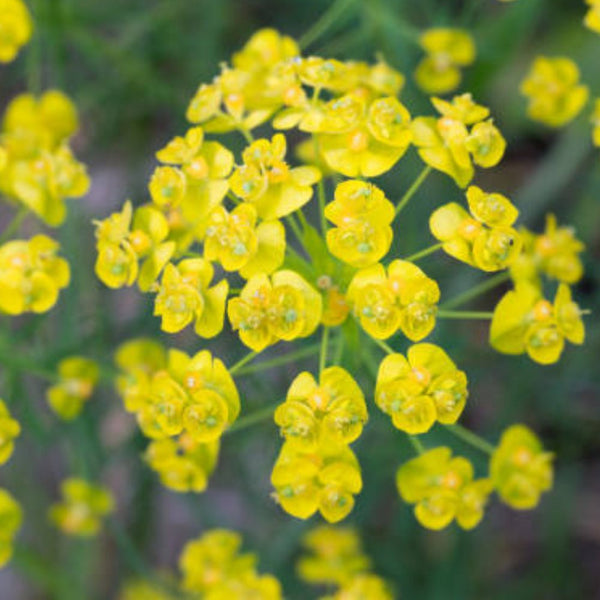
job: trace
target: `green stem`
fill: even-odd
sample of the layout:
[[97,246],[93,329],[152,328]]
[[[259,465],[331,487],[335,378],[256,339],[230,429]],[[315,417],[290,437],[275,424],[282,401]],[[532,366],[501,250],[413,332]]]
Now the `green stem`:
[[418,190],[423,182],[431,171],[433,167],[427,165],[421,172],[407,191],[397,204],[395,214],[398,215],[411,199]]
[[408,434],[407,436],[416,453],[419,455],[423,454],[425,451],[425,449],[419,437],[415,435],[410,435]]
[[329,335],[329,327],[323,326],[323,331],[320,350],[319,363],[319,375],[321,375],[325,367],[327,360],[327,354]]
[[455,308],[466,303],[472,299],[477,297],[494,288],[504,282],[510,279],[510,273],[507,271],[497,274],[452,298],[441,305],[445,309]]
[[298,42],[299,46],[303,50],[312,44],[317,40],[333,25],[337,23],[344,14],[356,0],[337,0],[331,4],[329,8],[321,16],[300,38]]
[[21,207],[15,215],[10,223],[6,227],[0,236],[0,244],[1,244],[8,240],[14,234],[18,231],[22,223],[28,214],[29,210],[25,207]]
[[454,424],[452,425],[445,425],[446,429],[461,439],[468,444],[487,454],[491,455],[495,451],[495,447],[484,439],[459,424]]
[[[321,177],[317,183],[318,206],[319,214],[319,220],[322,233],[325,235],[327,231],[327,221],[325,217],[325,208],[326,204],[325,191],[323,177]],[[318,161],[320,152],[318,138],[313,135],[313,143],[315,155],[315,161]]]
[[420,259],[425,257],[435,252],[443,247],[443,243],[438,243],[433,245],[407,257],[403,260],[410,262],[415,262]]
[[235,422],[227,429],[224,431],[224,435],[230,433],[241,431],[253,425],[264,421],[271,418],[276,409],[281,404],[280,402],[275,404],[269,405],[246,416],[239,419]]
[[237,129],[243,136],[248,145],[252,144],[255,140],[254,141],[254,137],[250,131],[245,127],[238,123],[237,128]]
[[394,354],[396,353],[387,343],[382,340],[377,339],[375,338],[371,338],[372,341],[388,354]]
[[443,319],[464,319],[483,320],[492,319],[494,312],[462,311],[438,310],[437,317]]
[[232,375],[238,371],[245,365],[256,357],[259,354],[253,350],[229,368],[229,373]]
[[249,366],[240,368],[237,374],[239,376],[252,374],[290,363],[296,360],[310,356],[318,352],[321,344],[317,343],[302,349],[277,357],[273,359]]

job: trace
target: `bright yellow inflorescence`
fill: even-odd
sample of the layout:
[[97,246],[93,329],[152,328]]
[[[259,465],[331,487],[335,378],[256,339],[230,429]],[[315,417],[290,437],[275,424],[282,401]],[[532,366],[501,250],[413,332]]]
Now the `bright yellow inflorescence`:
[[0,0],[0,63],[8,63],[15,59],[21,47],[27,43],[31,36],[33,27],[30,14],[26,6],[22,0]]

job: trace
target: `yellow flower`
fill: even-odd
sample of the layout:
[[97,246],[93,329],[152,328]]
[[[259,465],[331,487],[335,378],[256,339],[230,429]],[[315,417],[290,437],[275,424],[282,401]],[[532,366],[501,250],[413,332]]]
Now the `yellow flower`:
[[320,154],[330,168],[349,177],[374,177],[389,171],[405,153],[412,139],[410,113],[395,97],[389,96],[372,99],[360,89],[327,103],[322,109],[320,117],[313,123],[300,123],[300,129],[316,134]]
[[236,168],[230,179],[231,189],[236,195],[255,206],[259,217],[266,220],[271,220],[286,216],[306,204],[313,195],[312,187],[321,177],[320,171],[315,167],[307,166],[290,168],[284,159],[286,152],[286,137],[282,134],[275,134],[271,140],[261,139],[254,142],[243,151],[244,164]]
[[322,300],[320,294],[297,273],[290,270],[282,270],[274,273],[270,278],[263,274],[252,276],[242,290],[240,297],[229,299],[227,310],[229,319],[234,330],[239,330],[240,340],[257,353],[279,340],[290,341],[299,337],[306,337],[312,334],[320,323],[322,310]]
[[600,33],[600,0],[586,0],[586,2],[590,7],[584,18],[584,25],[591,30]]
[[503,501],[512,507],[519,510],[530,509],[536,506],[539,502],[541,494],[552,487],[553,473],[551,464],[553,457],[552,453],[543,451],[542,445],[533,432],[523,425],[513,425],[503,432],[499,445],[494,452],[490,461],[490,476],[496,490]]
[[370,574],[362,574],[353,578],[332,595],[321,600],[361,600],[365,599],[374,600],[393,600],[394,597],[385,581],[376,575]]
[[405,463],[398,469],[396,481],[400,495],[405,502],[415,505],[415,517],[426,528],[436,530],[445,528],[455,519],[462,529],[472,529],[481,521],[488,497],[493,488],[492,482],[488,479],[474,479],[473,465],[463,457],[452,457],[450,447],[437,447]]
[[471,35],[465,30],[445,28],[435,28],[425,31],[421,36],[419,42],[422,48],[426,53],[426,57],[421,60],[415,72],[415,79],[420,88],[428,94],[444,94],[453,90],[460,84],[461,78],[460,68],[472,64],[475,58],[475,46]]
[[209,287],[214,274],[214,270],[211,264],[202,258],[193,258],[180,261],[177,266],[169,263],[165,268],[155,301],[154,315],[161,316],[161,328],[165,331],[171,333],[180,331],[193,321],[195,331],[199,336],[209,338],[218,335],[223,327],[226,300],[229,288],[227,280],[222,280],[216,285]]
[[506,293],[495,308],[490,329],[490,345],[501,353],[510,354],[522,354],[526,352],[532,360],[541,364],[549,364],[557,362],[564,347],[565,339],[574,344],[583,344],[585,336],[584,324],[581,318],[582,313],[578,305],[572,301],[570,288],[564,283],[559,285],[553,304],[544,298],[539,288],[525,281],[517,282],[515,289]]
[[271,482],[276,491],[274,496],[284,510],[297,518],[306,519],[318,511],[327,522],[338,522],[350,513],[354,505],[354,497],[362,488],[362,481],[359,464],[354,454],[349,447],[321,447],[316,451],[308,452],[300,449],[293,443],[285,442],[276,461],[271,477]]
[[256,555],[240,553],[241,537],[235,532],[223,529],[213,529],[186,544],[179,558],[179,565],[183,575],[182,588],[187,591],[200,594],[205,600],[220,600],[256,598],[262,600],[281,600],[281,588],[279,583],[272,575],[259,575],[256,571]]
[[204,257],[210,261],[218,261],[226,271],[239,271],[240,275],[247,279],[259,273],[270,274],[283,264],[286,244],[284,227],[279,220],[263,221],[257,225],[257,213],[254,204],[246,202],[239,205],[230,212],[220,205],[209,214],[204,243]]
[[472,161],[485,168],[493,167],[500,162],[507,144],[500,132],[493,124],[492,118],[484,121],[488,113],[487,109],[473,102],[470,95],[464,94],[454,98],[451,103],[432,98],[432,103],[442,115],[439,119],[432,117],[417,117],[412,121],[413,142],[417,147],[421,159],[430,166],[451,176],[460,187],[466,187],[473,177],[474,171]]
[[6,63],[11,62],[15,58],[21,47],[29,41],[32,33],[32,22],[30,14],[25,4],[20,0],[0,0],[0,14],[2,17],[0,21],[0,63]]
[[351,580],[359,574],[367,571],[370,566],[370,561],[363,551],[360,540],[355,530],[351,528],[334,527],[327,525],[322,525],[310,530],[302,539],[303,546],[311,553],[301,557],[296,566],[300,577],[309,583],[342,585]]
[[191,357],[180,351],[170,349],[167,369],[155,372],[142,392],[146,395],[138,400],[137,418],[143,433],[149,437],[159,439],[176,435],[186,432],[194,443],[208,443],[217,440],[228,426],[236,420],[240,410],[239,395],[233,379],[222,362],[205,350]]
[[14,316],[27,312],[43,313],[51,309],[58,299],[59,290],[67,286],[70,279],[70,271],[68,263],[57,255],[59,244],[45,235],[37,235],[29,240],[13,240],[0,247],[0,311]]
[[452,424],[456,422],[463,410],[468,396],[467,387],[467,378],[464,372],[458,370],[453,362],[440,347],[430,344],[419,344],[409,347],[406,358],[400,354],[389,354],[382,362],[379,368],[375,393],[375,400],[379,407],[392,418],[393,424],[399,429],[411,434],[423,433],[429,430],[435,421],[446,424]]
[[1,465],[7,462],[11,456],[14,448],[14,440],[21,434],[21,428],[19,423],[11,415],[4,401],[0,398],[0,465]]
[[179,492],[203,492],[207,487],[208,479],[215,467],[219,451],[219,439],[204,443],[196,441],[190,434],[183,434],[176,440],[168,438],[153,440],[145,451],[145,459],[151,468],[159,473],[161,481],[165,486]]
[[326,237],[328,250],[337,258],[355,267],[361,268],[370,266],[385,256],[390,248],[393,236],[391,225],[395,215],[394,207],[381,190],[372,184],[357,180],[349,180],[341,183],[336,187],[334,200],[325,207],[325,217],[337,226],[327,231]]
[[136,579],[126,582],[119,595],[117,600],[176,600],[177,596],[165,591],[165,584],[170,583],[175,589],[175,581],[171,582],[169,577],[165,577],[164,584],[154,582],[146,581],[140,579]]
[[[600,97],[594,101],[594,110],[592,115],[591,122],[593,126],[593,130],[592,134],[593,140],[594,145],[600,147]],[[598,5],[600,10],[600,2]],[[600,14],[599,17],[600,20]]]
[[74,356],[62,360],[58,366],[58,372],[59,382],[48,389],[46,394],[48,402],[53,411],[64,420],[71,420],[78,416],[82,409],[84,404],[90,397],[99,377],[99,369],[95,361],[79,356]]
[[106,488],[92,484],[82,479],[76,478],[69,478],[62,482],[61,487],[62,501],[52,505],[49,510],[49,517],[52,523],[68,535],[84,537],[94,537],[100,529],[103,518],[114,510],[114,501],[111,492]]
[[430,219],[430,229],[435,238],[443,243],[443,250],[459,260],[485,271],[496,271],[508,267],[518,258],[522,244],[519,233],[511,227],[518,215],[518,211],[509,199],[498,193],[487,193],[475,186],[470,186],[466,193],[470,214],[457,203],[449,203],[434,211]]
[[412,341],[419,341],[428,335],[434,327],[440,293],[437,283],[425,275],[423,271],[412,263],[401,260],[393,260],[387,270],[380,264],[358,271],[352,280],[348,289],[347,297],[358,320],[367,333],[377,339],[387,339],[399,329]]
[[352,443],[358,438],[368,417],[366,405],[362,391],[350,374],[340,367],[334,366],[322,371],[318,384],[310,373],[304,371],[296,377],[289,388],[285,402],[278,407],[274,416],[275,423],[280,426],[282,435],[290,442],[306,450],[315,450],[321,445],[334,447]]
[[520,90],[529,100],[527,112],[530,118],[552,127],[561,127],[575,118],[587,102],[589,91],[587,87],[579,84],[579,70],[575,62],[565,57],[558,57],[552,58],[539,55],[534,61],[528,74],[522,82]]
[[16,535],[21,526],[22,520],[22,509],[16,500],[5,490],[0,488],[0,521],[3,525],[0,529],[0,569],[9,561],[12,556],[13,550],[13,542]]

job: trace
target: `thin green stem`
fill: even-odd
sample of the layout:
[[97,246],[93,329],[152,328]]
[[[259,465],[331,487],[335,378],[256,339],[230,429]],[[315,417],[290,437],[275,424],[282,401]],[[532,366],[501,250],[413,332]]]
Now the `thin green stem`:
[[468,290],[457,295],[441,305],[445,309],[451,309],[460,306],[492,289],[510,279],[510,275],[508,271],[506,271],[495,275],[476,285]]
[[309,224],[302,210],[302,208],[298,208],[296,212],[297,215],[303,230],[304,231],[308,230]]
[[25,207],[21,207],[15,215],[10,223],[6,227],[0,236],[0,244],[3,243],[13,236],[19,229],[24,220],[28,214],[29,210]]
[[237,125],[237,130],[242,134],[245,140],[249,145],[253,143],[255,141],[254,137],[250,131],[245,127],[240,124]]
[[346,13],[355,0],[337,0],[331,4],[329,8],[321,16],[300,38],[298,42],[299,46],[303,50],[315,42],[331,27],[338,22],[342,16]]
[[235,422],[229,428],[224,431],[224,435],[231,433],[240,431],[252,426],[253,425],[270,419],[281,402],[278,403],[269,405],[246,416],[239,419]]
[[303,238],[303,234],[298,224],[294,219],[293,215],[289,215],[285,218],[292,231],[300,244],[301,247],[306,251],[304,244]]
[[377,345],[385,352],[388,354],[394,354],[396,353],[387,343],[382,340],[380,340],[375,338],[371,338],[372,341]]
[[428,175],[432,170],[431,166],[427,165],[421,172],[419,175],[397,204],[395,212],[396,217],[401,211],[408,203],[418,190]]
[[321,375],[324,369],[327,362],[327,354],[330,328],[324,325],[323,330],[320,350],[319,363],[319,375]]
[[408,434],[407,436],[416,453],[419,455],[423,454],[425,451],[425,449],[419,437],[415,435],[412,435]]
[[443,319],[464,319],[483,320],[492,319],[494,312],[462,311],[438,310],[437,317]]
[[245,367],[240,368],[237,374],[238,376],[247,375],[260,372],[279,366],[287,364],[306,357],[311,356],[319,351],[320,347],[320,342],[309,346],[273,359]]
[[443,247],[443,243],[438,243],[431,246],[409,256],[403,259],[410,262],[414,262],[431,254],[435,252]]
[[495,447],[484,439],[461,425],[457,424],[445,425],[446,429],[461,439],[468,444],[489,455],[493,454]]
[[238,371],[245,365],[256,357],[259,354],[253,350],[229,368],[229,373],[232,375]]
[[[322,176],[317,183],[318,211],[319,209],[319,220],[322,233],[325,235],[327,231],[327,221],[325,215],[325,210],[326,202],[324,181]],[[320,153],[319,144],[317,137],[313,135],[313,144],[315,156],[315,162],[318,158]]]

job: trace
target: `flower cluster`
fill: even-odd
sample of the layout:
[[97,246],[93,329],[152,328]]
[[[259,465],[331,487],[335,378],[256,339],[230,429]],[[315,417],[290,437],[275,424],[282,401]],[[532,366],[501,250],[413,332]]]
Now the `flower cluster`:
[[68,535],[83,537],[91,537],[96,535],[100,529],[103,518],[114,510],[114,502],[111,492],[104,487],[92,484],[83,479],[75,478],[70,478],[63,481],[61,485],[62,501],[56,503],[51,506],[48,513],[50,519],[55,526]]
[[362,548],[361,542],[356,532],[349,528],[336,528],[329,526],[319,526],[309,531],[303,538],[303,545],[309,553],[301,556],[297,564],[298,575],[308,583],[333,586],[337,588],[332,594],[322,598],[322,600],[360,600],[365,597],[374,600],[391,600],[393,596],[386,582],[376,575],[370,572],[371,565]]
[[589,6],[589,9],[585,16],[584,21],[585,26],[591,30],[600,33],[600,0],[586,0],[586,2]]
[[289,514],[306,519],[318,510],[328,522],[339,521],[351,511],[354,504],[353,495],[361,491],[362,483],[359,464],[349,445],[359,437],[367,418],[367,409],[362,391],[349,373],[342,368],[333,366],[322,370],[318,383],[310,373],[304,372],[298,375],[291,384],[285,402],[278,407],[274,417],[285,441],[273,470],[271,481],[276,490],[276,499]]
[[207,600],[219,600],[227,598],[259,598],[263,600],[278,600],[282,598],[281,587],[276,578],[271,575],[261,575],[255,570],[256,557],[252,554],[240,554],[241,538],[236,532],[222,529],[206,531],[200,538],[187,542],[180,556],[179,563],[183,578],[182,585],[183,590],[196,594]]
[[21,47],[29,41],[32,33],[32,20],[26,5],[20,0],[0,0],[0,13],[2,17],[0,24],[0,63],[8,63],[15,59]]

